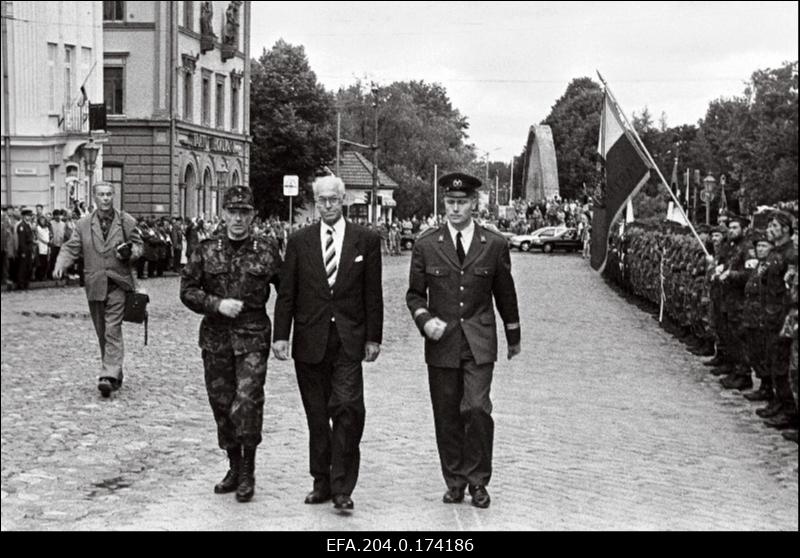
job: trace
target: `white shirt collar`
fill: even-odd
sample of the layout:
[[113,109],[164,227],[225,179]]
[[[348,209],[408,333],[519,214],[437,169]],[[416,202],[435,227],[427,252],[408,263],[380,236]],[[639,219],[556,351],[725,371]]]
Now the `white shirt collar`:
[[456,236],[461,231],[465,253],[468,252],[471,244],[475,229],[474,219],[471,219],[469,225],[463,230],[459,231],[453,227],[449,220],[447,222],[447,226],[451,235],[452,240],[457,250],[457,243]]
[[331,228],[333,229],[336,236],[340,236],[343,235],[345,227],[345,220],[343,216],[340,217],[333,225],[329,225],[320,220],[321,228],[323,235],[327,234],[327,230]]

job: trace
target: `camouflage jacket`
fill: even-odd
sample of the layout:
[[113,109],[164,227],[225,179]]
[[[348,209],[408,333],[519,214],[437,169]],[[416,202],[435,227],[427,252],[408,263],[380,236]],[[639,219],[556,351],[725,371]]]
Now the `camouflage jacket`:
[[[181,301],[193,311],[204,315],[200,329],[199,347],[212,352],[225,352],[232,350],[236,355],[267,349],[271,338],[271,325],[265,308],[270,292],[270,283],[278,287],[278,274],[282,263],[277,242],[265,236],[251,236],[237,251],[224,232],[204,240],[194,249],[182,273],[180,292]],[[237,318],[228,318],[219,313],[220,301],[226,298],[241,300],[244,304],[241,312]]]
[[773,248],[766,260],[767,268],[765,278],[765,286],[766,290],[765,299],[766,325],[770,330],[779,330],[783,325],[791,304],[791,293],[785,283],[784,278],[790,266],[797,262],[797,255],[791,240]]

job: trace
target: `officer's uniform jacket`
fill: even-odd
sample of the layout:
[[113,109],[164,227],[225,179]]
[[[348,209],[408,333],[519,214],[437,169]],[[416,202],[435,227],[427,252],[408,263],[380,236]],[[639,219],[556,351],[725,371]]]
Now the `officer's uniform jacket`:
[[425,356],[427,365],[454,368],[460,367],[463,333],[477,365],[497,361],[497,336],[493,296],[505,326],[507,340],[512,344],[518,343],[520,335],[519,313],[507,241],[504,237],[475,223],[475,231],[463,264],[459,263],[457,253],[447,225],[429,231],[415,242],[411,261],[409,287],[406,297],[407,305],[421,332],[427,319],[437,317],[448,323],[445,332],[438,342],[425,338]]
[[726,262],[726,269],[729,273],[727,279],[722,282],[722,290],[724,311],[733,316],[738,316],[742,311],[744,304],[744,287],[748,278],[748,273],[745,267],[745,263],[748,258],[748,252],[749,244],[742,238],[728,242],[726,254],[728,258]]
[[[199,344],[202,349],[218,353],[233,351],[236,355],[256,351],[267,350],[270,344],[271,326],[265,307],[270,293],[270,283],[275,284],[277,289],[281,260],[277,244],[267,237],[251,236],[238,251],[234,249],[223,228],[220,233],[202,241],[193,252],[182,272],[180,295],[181,301],[190,309],[205,316],[201,322]],[[227,297],[243,301],[243,307],[237,318],[229,318],[219,313],[220,302]]]

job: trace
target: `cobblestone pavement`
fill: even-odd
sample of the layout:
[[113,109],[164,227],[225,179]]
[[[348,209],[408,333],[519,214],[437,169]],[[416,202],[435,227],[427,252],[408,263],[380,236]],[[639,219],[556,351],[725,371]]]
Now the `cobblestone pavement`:
[[755,406],[735,393],[723,392],[697,359],[660,329],[651,317],[616,295],[580,257],[513,253],[513,265],[519,293],[523,328],[523,354],[517,359],[498,363],[493,388],[496,430],[490,509],[441,504],[443,485],[438,464],[421,340],[403,304],[410,256],[386,258],[384,288],[386,303],[385,345],[377,363],[365,365],[366,428],[362,445],[362,467],[352,514],[340,515],[328,504],[312,507],[301,503],[312,482],[307,472],[307,430],[291,362],[269,361],[264,441],[258,454],[256,497],[246,506],[211,490],[227,469],[224,453],[216,447],[214,424],[205,393],[197,332],[200,318],[179,304],[177,278],[147,280],[151,301],[150,345],[143,346],[141,326],[125,324],[126,376],[124,389],[105,401],[94,386],[99,355],[84,295],[80,287],[2,294],[2,530],[212,529],[217,530],[335,530],[798,529],[797,447],[763,425],[753,413]]

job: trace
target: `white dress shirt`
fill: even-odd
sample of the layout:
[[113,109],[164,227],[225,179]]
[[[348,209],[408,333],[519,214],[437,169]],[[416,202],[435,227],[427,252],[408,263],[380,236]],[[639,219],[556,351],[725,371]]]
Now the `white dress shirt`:
[[331,226],[321,221],[320,224],[320,236],[323,262],[325,257],[325,249],[328,235],[327,232],[329,229],[333,229],[334,244],[335,252],[334,260],[336,264],[337,272],[338,272],[342,249],[346,223],[345,218],[341,217]]
[[456,235],[461,232],[462,236],[462,243],[465,255],[469,252],[475,228],[474,220],[470,220],[469,225],[461,231],[456,230],[448,220],[447,225],[457,252],[458,248]]

